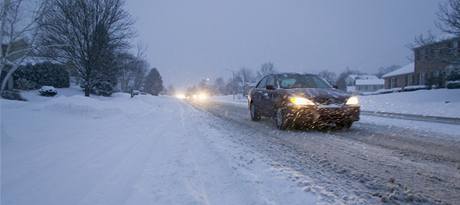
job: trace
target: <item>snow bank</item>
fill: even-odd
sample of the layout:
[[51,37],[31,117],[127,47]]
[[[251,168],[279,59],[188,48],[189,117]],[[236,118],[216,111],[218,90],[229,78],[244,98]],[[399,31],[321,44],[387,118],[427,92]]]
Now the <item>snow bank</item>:
[[410,92],[401,92],[377,95],[361,96],[360,98],[362,110],[369,111],[391,112],[395,113],[412,114],[432,116],[451,117],[460,117],[460,89],[435,89],[431,90],[421,90]]
[[217,102],[230,103],[239,105],[243,106],[247,106],[248,103],[247,98],[240,95],[232,96],[234,95],[227,95],[223,96],[214,96],[210,99],[213,101]]

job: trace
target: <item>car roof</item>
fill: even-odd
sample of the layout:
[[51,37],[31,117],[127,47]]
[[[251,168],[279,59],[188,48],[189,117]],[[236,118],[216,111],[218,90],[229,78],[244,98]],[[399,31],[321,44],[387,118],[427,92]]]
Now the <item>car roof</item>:
[[[308,75],[317,76],[316,74],[306,73],[302,73],[288,72],[284,72],[286,73],[281,73],[271,74],[275,76],[291,75]],[[269,76],[268,74],[267,76]]]

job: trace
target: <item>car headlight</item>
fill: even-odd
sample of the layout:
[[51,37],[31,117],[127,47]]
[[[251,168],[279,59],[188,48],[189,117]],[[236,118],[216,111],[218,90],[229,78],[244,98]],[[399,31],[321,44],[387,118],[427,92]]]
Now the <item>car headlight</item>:
[[306,98],[302,97],[290,97],[289,100],[292,104],[299,106],[316,105],[312,101]]
[[357,96],[353,96],[351,97],[347,100],[346,105],[355,106],[359,106],[359,100]]

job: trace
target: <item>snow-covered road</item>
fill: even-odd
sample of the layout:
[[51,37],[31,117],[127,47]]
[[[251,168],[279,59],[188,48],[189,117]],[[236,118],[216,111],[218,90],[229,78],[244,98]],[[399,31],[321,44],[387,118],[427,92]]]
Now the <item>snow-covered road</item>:
[[365,116],[349,130],[304,130],[278,131],[273,126],[271,120],[267,119],[257,122],[251,122],[248,115],[247,106],[237,103],[218,102],[214,101],[206,104],[194,104],[197,108],[206,111],[227,122],[225,126],[215,125],[224,132],[229,129],[235,130],[233,140],[242,144],[251,146],[255,150],[271,158],[279,169],[288,173],[301,184],[307,179],[306,187],[319,195],[325,200],[332,198],[342,200],[346,204],[375,204],[382,201],[387,201],[398,204],[456,204],[460,199],[460,132],[460,126],[454,125]]
[[86,98],[79,95],[61,96],[54,98],[35,97],[29,102],[1,101],[1,204],[10,205],[33,204],[37,205],[86,204],[223,204],[313,204],[323,202],[314,194],[305,190],[283,173],[271,166],[267,158],[246,146],[242,146],[232,141],[233,131],[224,131],[214,127],[220,123],[208,114],[195,109],[190,105],[172,98],[164,97],[140,96],[130,99],[128,95],[118,94],[112,98]]

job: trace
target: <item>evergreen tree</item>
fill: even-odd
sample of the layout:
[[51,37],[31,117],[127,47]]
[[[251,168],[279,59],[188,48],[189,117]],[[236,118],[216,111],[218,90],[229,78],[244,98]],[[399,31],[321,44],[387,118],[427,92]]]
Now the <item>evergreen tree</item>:
[[160,74],[156,68],[152,68],[148,74],[145,78],[144,85],[144,91],[153,95],[158,95],[163,89],[163,83],[162,78]]

